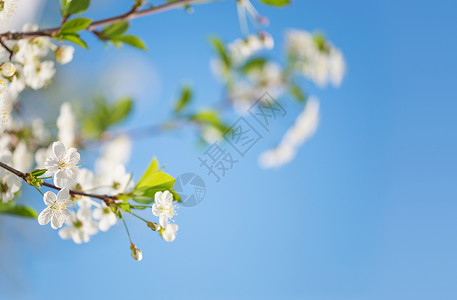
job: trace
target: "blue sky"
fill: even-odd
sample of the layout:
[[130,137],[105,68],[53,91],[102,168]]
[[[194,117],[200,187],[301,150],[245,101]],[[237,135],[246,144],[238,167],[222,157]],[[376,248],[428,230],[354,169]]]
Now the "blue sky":
[[[10,218],[2,220],[2,259],[11,263],[2,263],[0,286],[5,299],[57,299],[63,295],[68,299],[92,298],[199,299],[453,299],[457,297],[455,282],[457,241],[456,196],[457,154],[454,86],[456,79],[457,51],[455,5],[452,1],[295,1],[291,7],[275,9],[256,3],[257,8],[271,20],[269,30],[278,45],[270,55],[280,60],[282,35],[286,28],[319,29],[343,51],[349,69],[340,89],[311,90],[321,101],[321,123],[316,135],[302,147],[293,163],[274,171],[264,171],[257,167],[257,154],[275,143],[299,111],[288,105],[288,120],[278,125],[218,184],[207,179],[208,192],[204,201],[194,208],[181,208],[176,222],[181,226],[175,243],[166,243],[133,218],[128,220],[136,243],[143,250],[144,258],[140,264],[130,258],[127,238],[120,224],[108,232],[95,236],[89,244],[77,245],[60,239],[55,232],[34,222]],[[135,127],[166,119],[177,89],[182,82],[191,82],[196,91],[196,106],[216,104],[222,91],[209,70],[210,49],[206,39],[216,33],[229,42],[240,35],[233,1],[224,1],[209,5],[198,6],[192,15],[174,11],[134,21],[131,30],[145,40],[150,51],[105,49],[88,35],[92,51],[78,49],[73,63],[60,69],[61,74],[76,86],[88,81],[103,81],[105,67],[115,62],[128,65],[130,60],[139,60],[146,65],[143,86],[151,87],[134,91],[139,100],[128,127]],[[167,165],[166,170],[173,175],[199,170],[197,158],[205,149],[197,147],[191,132],[137,141],[129,166],[137,179],[153,155]],[[118,3],[103,11],[109,1],[98,1],[86,14],[101,17],[124,11],[125,4]],[[41,24],[55,25],[57,9],[47,4]],[[37,193],[28,193],[38,201]]]

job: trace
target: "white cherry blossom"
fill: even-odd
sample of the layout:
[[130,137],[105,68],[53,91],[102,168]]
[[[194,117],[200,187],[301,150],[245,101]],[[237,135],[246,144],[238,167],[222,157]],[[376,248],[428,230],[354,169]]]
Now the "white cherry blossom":
[[168,242],[171,242],[175,240],[177,231],[178,231],[178,225],[174,224],[169,224],[168,226],[160,231],[160,233],[163,239]]
[[104,204],[102,204],[101,207],[95,208],[93,212],[93,215],[94,219],[99,220],[98,227],[100,230],[105,232],[112,226],[116,224],[117,220],[116,216],[110,208]]
[[70,46],[60,45],[55,51],[55,58],[57,62],[61,64],[65,64],[69,62],[73,59],[73,55],[75,50],[74,47]]
[[69,191],[67,188],[63,188],[63,189],[59,191],[57,195],[50,191],[46,192],[43,197],[44,202],[47,207],[40,213],[38,217],[38,221],[40,225],[47,225],[51,220],[51,226],[53,229],[57,229],[61,227],[69,215],[68,206],[72,204]]
[[176,207],[173,203],[173,194],[168,191],[162,192],[156,192],[155,196],[155,200],[152,209],[152,214],[159,217],[159,224],[165,229],[166,229],[170,221],[175,214],[176,216]]
[[47,174],[54,175],[54,184],[59,187],[72,187],[76,182],[77,177],[79,169],[77,165],[80,159],[80,154],[78,153],[76,148],[71,148],[67,149],[63,143],[59,141],[60,142],[54,142],[52,146],[52,154],[46,159],[45,163],[45,167],[47,170]]
[[83,213],[79,213],[82,211],[78,211],[78,213],[71,212],[69,217],[66,222],[67,226],[59,230],[59,236],[63,239],[67,239],[71,238],[76,244],[86,243],[90,241],[90,236],[95,234],[98,232],[97,223]]

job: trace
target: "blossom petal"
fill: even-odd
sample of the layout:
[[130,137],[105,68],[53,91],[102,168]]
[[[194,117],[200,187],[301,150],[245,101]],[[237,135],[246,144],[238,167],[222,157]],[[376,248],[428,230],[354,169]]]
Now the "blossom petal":
[[74,233],[74,228],[72,227],[65,227],[58,231],[59,236],[63,239],[67,239],[71,238]]
[[58,192],[57,197],[57,201],[62,204],[66,202],[69,199],[70,195],[68,188],[63,188]]
[[166,228],[168,224],[168,216],[164,214],[161,214],[159,220],[159,224],[164,228]]
[[56,193],[50,192],[52,191],[48,191],[44,194],[43,199],[43,200],[46,205],[46,206],[51,207],[56,202],[57,198],[55,194]]
[[51,218],[53,214],[52,210],[48,207],[47,207],[39,214],[38,218],[38,222],[40,225],[44,225],[48,224],[51,220]]
[[57,229],[61,227],[62,227],[65,218],[57,213],[55,213],[52,215],[51,222],[51,226],[53,229]]
[[58,141],[59,142],[54,142],[52,146],[53,154],[54,152],[55,156],[61,160],[64,158],[67,151],[66,147],[62,142]]

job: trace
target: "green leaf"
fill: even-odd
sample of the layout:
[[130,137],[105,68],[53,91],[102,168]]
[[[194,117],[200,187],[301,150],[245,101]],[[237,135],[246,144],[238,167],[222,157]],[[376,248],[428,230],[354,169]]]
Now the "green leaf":
[[87,18],[78,18],[65,22],[62,26],[60,32],[63,33],[73,33],[82,30],[86,29],[91,23],[92,20]]
[[69,1],[67,0],[65,1],[64,12],[66,12],[68,14],[79,14],[85,11],[89,7],[90,1],[91,0],[73,0]]
[[122,98],[115,102],[115,103],[111,113],[109,117],[110,125],[117,123],[123,120],[128,116],[131,111],[133,104],[133,102],[131,98]]
[[292,2],[289,0],[259,0],[265,4],[275,6],[282,6],[290,4]]
[[225,47],[222,41],[217,37],[211,37],[210,40],[210,42],[214,48],[217,52],[220,58],[224,64],[227,68],[230,68],[231,64],[231,61],[228,55]]
[[248,60],[241,69],[242,74],[246,74],[255,69],[262,69],[266,63],[268,61],[264,58],[253,58],[249,60]]
[[88,47],[86,43],[80,38],[78,34],[63,34],[59,36],[60,39],[69,41],[86,49],[88,49]]
[[190,101],[192,97],[192,92],[189,86],[184,86],[182,89],[181,94],[178,101],[177,102],[174,109],[174,112],[177,113],[179,112],[187,106]]
[[129,26],[129,22],[125,21],[120,21],[105,27],[102,31],[103,35],[108,36],[106,37],[120,36],[126,32],[128,30]]
[[[144,204],[149,204],[154,202],[154,198],[156,193],[160,191],[165,191],[167,190],[173,193],[172,189],[175,182],[174,178],[168,174],[163,172],[159,169],[159,165],[158,161],[154,158],[145,172],[141,178],[138,182],[133,192],[133,200],[139,203]],[[175,200],[180,202],[179,196]]]
[[139,48],[145,50],[147,49],[145,45],[142,40],[141,40],[135,36],[131,35],[128,35],[124,36],[117,36],[112,38],[112,40],[119,41],[134,47]]
[[31,218],[37,218],[37,214],[32,208],[25,206],[20,205],[14,206],[7,205],[3,206],[0,206],[0,214],[6,214],[19,216]]
[[123,203],[119,204],[118,203],[119,209],[120,207],[123,211],[130,212],[131,214],[130,204],[126,202]]
[[305,95],[299,86],[295,84],[291,84],[289,88],[290,93],[294,96],[294,98],[300,101],[300,102],[304,102],[306,100],[306,96]]
[[32,176],[37,177],[41,176],[42,175],[48,170],[46,169],[36,169],[32,171],[31,174]]

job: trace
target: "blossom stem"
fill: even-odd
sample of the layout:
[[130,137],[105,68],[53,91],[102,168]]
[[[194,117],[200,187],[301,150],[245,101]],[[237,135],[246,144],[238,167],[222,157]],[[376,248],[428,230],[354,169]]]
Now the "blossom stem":
[[120,215],[122,220],[127,233],[129,239],[131,244],[133,244],[128,228],[124,218],[121,212],[119,212]]
[[[86,197],[96,198],[102,200],[108,205],[116,200],[116,196],[101,195],[91,194],[73,190],[69,190],[70,194],[73,195],[88,196]],[[2,162],[0,162],[0,167],[5,169],[17,176],[21,178],[28,183],[27,178],[29,175],[13,168]],[[62,189],[50,183],[43,182],[42,185],[53,189],[60,190]]]

